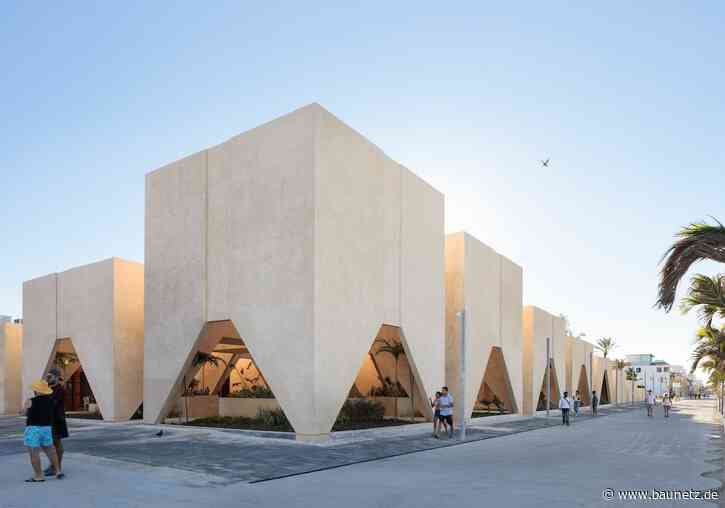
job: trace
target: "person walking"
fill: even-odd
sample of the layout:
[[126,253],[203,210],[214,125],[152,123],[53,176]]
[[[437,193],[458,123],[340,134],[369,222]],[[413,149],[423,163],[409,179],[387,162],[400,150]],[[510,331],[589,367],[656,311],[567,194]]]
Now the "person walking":
[[[51,396],[54,406],[54,418],[52,430],[53,444],[58,458],[58,462],[61,467],[64,453],[64,449],[62,443],[62,439],[69,437],[66,419],[65,408],[65,390],[62,382],[60,370],[53,367],[46,376],[46,381],[53,391]],[[44,476],[54,476],[56,473],[51,463],[44,471]]]
[[440,408],[439,401],[442,394],[439,390],[431,400],[431,406],[434,410],[433,425],[433,437],[437,439],[439,438],[438,434],[441,423],[440,412]]
[[655,406],[656,401],[655,397],[652,392],[652,390],[649,390],[646,397],[647,415],[649,417],[653,417],[654,406]]
[[574,415],[577,416],[579,415],[579,411],[581,406],[581,402],[580,392],[577,390],[575,394],[574,401]]
[[441,397],[439,398],[440,416],[440,420],[443,425],[447,427],[448,435],[449,439],[453,437],[453,411],[454,403],[452,395],[449,394],[448,387],[444,386],[441,390]]
[[52,429],[55,411],[51,396],[53,391],[45,380],[39,380],[31,385],[34,395],[30,400],[26,401],[25,406],[27,419],[23,439],[28,450],[34,475],[25,481],[29,483],[44,482],[44,476],[41,467],[40,452],[41,448],[52,464],[57,479],[62,479],[64,476],[61,469],[56,452],[53,446]]
[[663,398],[662,402],[664,413],[664,417],[668,419],[670,411],[672,405],[672,401],[668,393],[662,396],[664,397]]
[[559,401],[559,409],[561,410],[562,420],[562,425],[570,426],[569,417],[570,405],[570,401],[568,397],[568,392],[564,392],[563,396]]
[[599,399],[597,396],[596,391],[592,391],[591,405],[592,409],[592,413],[593,417],[598,415],[598,411]]

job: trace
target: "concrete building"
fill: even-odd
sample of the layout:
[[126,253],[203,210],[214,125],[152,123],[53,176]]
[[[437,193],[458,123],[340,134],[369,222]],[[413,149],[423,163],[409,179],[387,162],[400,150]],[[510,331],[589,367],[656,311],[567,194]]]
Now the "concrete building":
[[550,339],[549,358],[550,368],[550,407],[558,407],[559,399],[565,390],[566,356],[565,325],[564,319],[553,315],[540,308],[533,306],[525,306],[523,312],[523,377],[524,381],[523,414],[531,414],[537,410],[547,409],[545,401],[547,396],[546,381],[547,363],[546,348],[547,338]]
[[143,264],[113,258],[27,281],[23,285],[24,334],[22,364],[22,378],[24,393],[28,394],[30,384],[45,374],[50,367],[57,366],[64,371],[67,388],[67,402],[72,410],[88,410],[90,404],[96,404],[105,420],[124,420],[130,418],[140,407],[142,395],[143,363],[143,303],[144,299]]
[[591,391],[590,385],[591,381],[591,369],[592,357],[594,346],[590,343],[582,339],[581,336],[575,337],[568,335],[565,338],[566,352],[566,390],[573,395],[579,390],[582,404],[589,405],[591,401],[590,397]]
[[458,403],[454,410],[455,421],[460,421],[461,398],[460,375],[460,324],[456,314],[465,308],[466,346],[466,390],[465,401],[466,417],[470,418],[472,414],[486,414],[490,411],[517,413],[521,411],[523,402],[522,268],[467,233],[462,232],[446,235],[446,382]]
[[[426,395],[444,383],[444,196],[316,103],[312,104],[146,175],[145,346],[144,419],[158,423],[172,412],[188,380],[198,374],[193,362],[199,353],[214,354],[222,342],[247,352],[300,438],[314,439],[329,432],[377,338],[387,333],[404,347],[417,389]],[[210,333],[210,323],[227,323],[230,335]],[[429,403],[418,409],[430,418]]]
[[640,354],[638,355],[627,355],[627,361],[639,376],[640,384],[644,385],[646,390],[651,390],[657,397],[669,392],[673,381],[669,375],[677,370],[673,371],[672,366],[668,362],[661,360],[656,360],[653,354]]
[[22,405],[21,360],[22,356],[22,325],[20,320],[13,321],[9,316],[0,316],[0,414],[16,414],[20,412]]

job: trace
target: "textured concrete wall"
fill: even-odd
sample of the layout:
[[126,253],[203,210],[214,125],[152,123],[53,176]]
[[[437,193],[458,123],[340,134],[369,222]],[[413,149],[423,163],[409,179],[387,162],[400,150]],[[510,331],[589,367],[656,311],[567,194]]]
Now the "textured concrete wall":
[[20,412],[22,405],[22,377],[21,373],[22,351],[22,325],[10,322],[0,323],[0,414],[16,414]]
[[382,324],[399,326],[418,381],[426,393],[443,383],[443,196],[315,103],[147,175],[146,252],[146,333],[144,407],[147,421],[159,421],[172,405],[178,380],[201,341],[204,322],[231,319],[298,434],[313,435],[328,433]]
[[23,357],[23,377],[24,395],[28,397],[30,383],[44,375],[51,363],[58,339],[70,339],[105,420],[121,420],[130,418],[141,403],[141,386],[143,359],[143,270],[140,264],[113,258],[24,282],[23,297],[25,336],[25,353]]
[[583,366],[586,373],[585,379],[586,385],[586,399],[583,392],[581,395],[584,403],[588,405],[589,395],[592,389],[590,386],[590,355],[593,351],[593,345],[586,341],[576,337],[572,339],[571,349],[572,351],[571,356],[572,366],[571,373],[572,377],[570,382],[573,390],[576,391],[580,385],[580,378]]
[[[520,267],[467,233],[460,232],[446,236],[446,382],[457,400],[461,398],[460,375],[460,338],[459,322],[456,314],[465,307],[466,311],[466,392],[465,397],[466,419],[470,417],[486,371],[493,347],[501,348],[517,409],[521,406],[523,397],[522,350],[522,272]],[[454,409],[455,420],[460,420],[460,403]]]
[[523,328],[524,352],[523,356],[524,366],[524,414],[530,414],[535,410],[547,367],[546,354],[546,337],[551,338],[550,345],[550,354],[553,366],[552,383],[555,378],[559,389],[559,393],[552,392],[552,401],[556,402],[563,393],[566,383],[566,357],[565,324],[563,319],[534,306],[525,306],[523,312]]
[[573,367],[573,343],[575,338],[566,333],[564,338],[565,350],[565,387],[564,389],[571,394],[575,393],[572,389],[575,387]]
[[579,379],[581,375],[581,370],[583,366],[587,374],[586,375],[587,394],[593,390],[589,385],[589,380],[591,368],[590,363],[590,355],[594,350],[594,346],[588,342],[578,338],[574,338],[572,342],[572,377],[571,381],[574,391],[576,391],[579,384]]

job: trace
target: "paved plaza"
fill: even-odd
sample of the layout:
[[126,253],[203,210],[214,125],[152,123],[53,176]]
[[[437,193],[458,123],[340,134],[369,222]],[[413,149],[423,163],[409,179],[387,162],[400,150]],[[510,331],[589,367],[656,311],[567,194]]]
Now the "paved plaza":
[[47,500],[62,496],[72,507],[109,506],[196,506],[206,500],[238,506],[381,506],[402,507],[479,506],[483,503],[505,503],[509,506],[602,506],[635,503],[631,501],[604,501],[603,489],[719,489],[722,472],[722,432],[714,414],[712,401],[681,401],[668,421],[658,411],[657,418],[647,419],[642,408],[606,408],[599,417],[582,416],[569,428],[560,427],[556,418],[513,418],[483,421],[469,430],[469,443],[432,439],[423,428],[400,429],[397,433],[357,434],[325,444],[305,444],[283,439],[263,439],[236,432],[164,426],[164,436],[156,437],[157,427],[131,423],[117,424],[74,420],[66,449],[66,479],[38,485],[23,484],[31,472],[20,438],[23,427],[22,418],[0,418],[0,507],[56,506]]

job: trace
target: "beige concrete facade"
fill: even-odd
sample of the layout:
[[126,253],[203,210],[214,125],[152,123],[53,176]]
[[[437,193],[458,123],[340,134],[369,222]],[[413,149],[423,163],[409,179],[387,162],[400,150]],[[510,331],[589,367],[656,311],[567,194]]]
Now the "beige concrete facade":
[[46,374],[59,348],[71,347],[76,353],[105,420],[124,420],[130,418],[141,404],[143,379],[143,307],[144,297],[143,264],[113,258],[27,281],[23,284],[24,346],[22,365],[23,395],[28,397],[30,383]]
[[590,401],[589,397],[591,392],[590,383],[591,358],[594,348],[592,344],[578,337],[565,336],[566,348],[567,375],[566,380],[566,390],[573,394],[578,390],[582,399],[583,404],[588,405]]
[[18,414],[22,407],[22,388],[21,367],[23,343],[23,332],[22,325],[10,321],[0,322],[0,414]]
[[525,306],[523,312],[523,377],[524,381],[523,414],[531,414],[536,410],[542,386],[545,382],[545,374],[547,366],[546,351],[546,339],[550,337],[550,355],[552,367],[552,385],[556,384],[551,393],[551,401],[556,403],[565,390],[566,382],[566,357],[565,322],[563,318],[555,316],[540,308],[533,306]]
[[[466,418],[470,418],[486,372],[492,357],[493,348],[500,348],[506,368],[497,373],[499,390],[506,390],[506,385],[510,384],[514,412],[519,412],[523,403],[522,268],[465,232],[446,235],[446,382],[454,396],[455,400],[461,401],[460,372],[460,326],[457,313],[466,308],[466,389],[465,400]],[[455,420],[460,421],[460,402],[454,409]],[[503,382],[507,376],[509,383]]]
[[205,322],[231,320],[299,436],[313,436],[328,433],[382,324],[399,327],[417,380],[427,394],[444,383],[444,196],[315,103],[146,175],[146,279],[144,418],[158,423],[176,402],[181,378],[204,340]]

